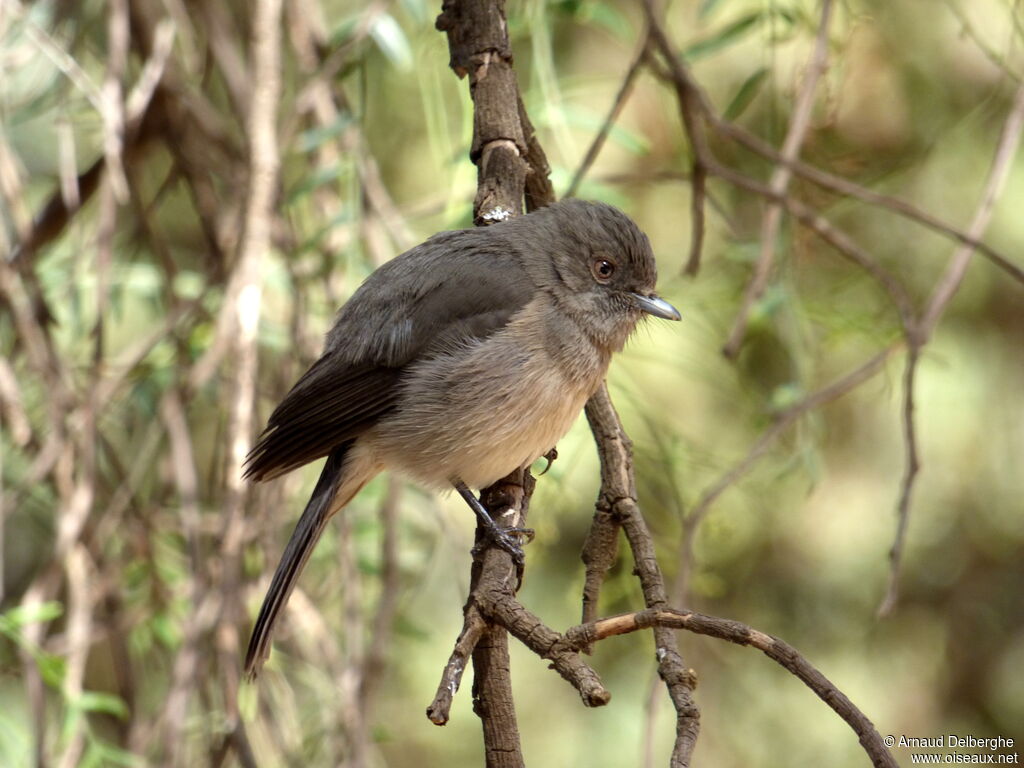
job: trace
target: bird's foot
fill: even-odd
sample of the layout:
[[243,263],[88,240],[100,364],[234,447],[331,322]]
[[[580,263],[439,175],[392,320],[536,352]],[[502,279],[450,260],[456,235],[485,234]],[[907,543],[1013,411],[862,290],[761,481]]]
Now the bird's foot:
[[[520,543],[520,538],[525,537],[527,543],[533,540],[534,530],[527,528],[511,527],[505,528],[497,524],[490,514],[462,481],[455,481],[453,485],[477,516],[479,524],[486,539],[495,546],[509,554],[514,563],[521,582],[525,561],[525,556]],[[487,547],[487,541],[482,541],[473,548],[472,553],[475,557],[481,554]]]
[[492,522],[492,526],[484,522],[483,526],[487,540],[473,547],[472,553],[475,557],[480,555],[491,544],[504,551],[510,555],[520,573],[525,563],[525,556],[520,541],[525,538],[525,543],[531,542],[535,535],[535,530],[528,528],[503,528]]
[[538,476],[542,476],[549,471],[553,463],[558,457],[558,452],[556,447],[554,447],[540,457],[546,459],[547,463],[543,470],[539,474]]

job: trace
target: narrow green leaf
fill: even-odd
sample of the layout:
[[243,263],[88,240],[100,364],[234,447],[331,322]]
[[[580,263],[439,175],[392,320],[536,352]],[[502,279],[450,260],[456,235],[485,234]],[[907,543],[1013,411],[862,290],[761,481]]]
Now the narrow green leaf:
[[84,712],[95,712],[108,714],[121,719],[127,719],[129,712],[126,704],[119,696],[109,693],[93,691],[84,691],[74,700],[74,705]]
[[311,236],[301,243],[296,251],[296,255],[304,254],[316,248],[323,239],[334,227],[349,224],[352,220],[352,214],[351,210],[347,208],[343,208],[310,235]]
[[712,14],[719,4],[720,4],[721,0],[702,0],[698,12],[698,18],[704,18]]
[[370,33],[377,45],[387,58],[399,69],[408,70],[412,68],[413,58],[410,45],[407,37],[392,15],[385,13],[380,13],[375,19],[370,28]]
[[[650,146],[645,137],[632,131],[618,123],[613,123],[608,134],[609,141],[619,145],[632,154],[637,155],[646,155],[650,150]],[[602,126],[605,119],[603,115],[591,112],[582,107],[569,106],[561,111],[559,117],[570,125],[580,127],[590,133],[596,133]],[[554,110],[542,110],[538,115],[538,123],[550,125],[555,122]]]
[[751,325],[762,322],[776,313],[790,301],[791,297],[787,288],[780,284],[768,285],[761,297],[753,304],[750,314],[750,321]]
[[629,19],[615,6],[609,3],[598,2],[588,5],[583,15],[585,21],[590,22],[604,29],[621,40],[632,39],[635,32]]
[[352,117],[346,113],[341,113],[337,119],[332,123],[302,132],[296,142],[296,148],[301,152],[306,153],[316,149],[339,136],[352,122]]
[[746,15],[727,25],[710,36],[689,45],[683,52],[686,59],[693,60],[708,55],[736,42],[760,24],[764,16],[760,11]]
[[429,9],[425,0],[401,0],[400,4],[409,15],[417,24],[421,26],[429,20],[430,16],[430,10],[433,6]]
[[54,600],[34,605],[13,607],[0,616],[0,631],[7,633],[15,632],[29,624],[52,621],[60,616],[63,612],[62,604]]
[[41,676],[45,683],[54,688],[58,688],[62,687],[66,671],[66,660],[61,657],[40,652],[34,655]]
[[313,172],[306,175],[301,180],[289,193],[286,200],[286,205],[293,205],[317,188],[323,185],[334,182],[343,177],[345,170],[340,162],[336,162],[329,166],[319,166]]
[[747,78],[741,86],[725,110],[723,115],[726,120],[734,120],[742,114],[758,94],[766,81],[769,69],[762,67]]
[[152,617],[151,624],[154,634],[155,639],[164,646],[170,649],[175,649],[179,647],[181,642],[181,630],[177,623],[169,616],[165,613],[159,613]]
[[334,26],[329,36],[328,45],[331,49],[339,47],[348,41],[358,27],[359,19],[359,15],[351,15],[340,19]]

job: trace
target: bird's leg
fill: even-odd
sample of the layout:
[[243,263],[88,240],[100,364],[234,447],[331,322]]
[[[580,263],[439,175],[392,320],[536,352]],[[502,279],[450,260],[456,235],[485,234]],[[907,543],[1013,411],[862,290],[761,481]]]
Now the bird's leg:
[[531,540],[534,532],[528,529],[520,529],[514,528],[504,529],[498,525],[470,489],[460,479],[453,482],[454,487],[467,503],[476,515],[482,527],[488,536],[496,546],[510,554],[518,569],[523,567],[524,559],[524,554],[519,544],[511,534],[527,534]]

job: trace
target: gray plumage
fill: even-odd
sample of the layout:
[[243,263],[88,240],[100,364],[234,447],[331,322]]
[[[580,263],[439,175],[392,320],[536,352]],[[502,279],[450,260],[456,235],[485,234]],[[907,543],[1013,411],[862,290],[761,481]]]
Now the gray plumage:
[[326,522],[383,468],[397,470],[432,488],[449,488],[458,481],[480,489],[543,455],[563,436],[604,377],[613,352],[620,350],[644,312],[678,320],[675,310],[655,296],[656,266],[647,238],[625,214],[604,204],[567,200],[492,227],[440,233],[376,270],[341,309],[327,339],[323,356],[303,375],[270,416],[267,427],[248,458],[246,476],[256,480],[271,479],[321,457],[329,456],[316,488],[282,558],[254,628],[246,659],[246,672],[253,677],[268,654],[273,627]]

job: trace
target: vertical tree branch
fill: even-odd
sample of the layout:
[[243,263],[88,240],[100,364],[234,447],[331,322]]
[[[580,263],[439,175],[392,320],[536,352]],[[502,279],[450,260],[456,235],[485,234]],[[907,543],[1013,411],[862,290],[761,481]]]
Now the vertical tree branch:
[[519,110],[519,93],[513,68],[503,0],[486,0],[482,2],[469,2],[465,0],[445,0],[435,26],[448,35],[451,68],[461,78],[468,75],[470,92],[474,105],[473,136],[469,157],[478,166],[478,184],[474,207],[474,222],[479,225],[500,221],[523,213],[523,197],[528,167],[525,159],[528,149]]
[[660,51],[668,63],[680,108],[680,115],[691,149],[691,186],[692,190],[691,207],[691,249],[685,270],[687,274],[696,275],[699,269],[705,226],[706,179],[708,174],[708,166],[714,158],[708,145],[704,122],[707,113],[701,93],[687,76],[663,27],[656,0],[644,0],[644,9],[647,26],[647,34],[652,46]]
[[[485,624],[473,651],[474,678],[472,695],[474,711],[481,720],[484,738],[485,763],[488,768],[522,768],[525,764],[522,753],[512,690],[507,628],[485,618]],[[479,595],[493,593],[512,599],[520,581],[508,554],[490,545],[484,530],[478,525],[474,559],[471,576],[469,611]],[[520,470],[482,491],[480,499],[489,512],[506,527],[520,528],[525,526],[534,481],[527,470]],[[499,510],[508,510],[499,516]]]
[[[637,498],[631,446],[608,394],[606,386],[602,386],[586,405],[586,414],[597,443],[602,477],[596,525],[608,525],[602,516],[608,514],[621,525],[631,548],[635,565],[634,570],[640,582],[646,606],[650,608],[662,608],[669,604],[663,576],[655,556],[653,540],[639,509]],[[658,672],[665,685],[676,712],[676,736],[671,759],[672,768],[689,767],[699,730],[700,712],[692,696],[696,681],[693,672],[687,668],[680,653],[674,631],[665,627],[655,627],[653,631]],[[596,595],[590,598],[592,607]]]
[[995,205],[1004,188],[1024,130],[1024,83],[1016,89],[1012,105],[1003,125],[980,199],[966,233],[967,240],[955,250],[918,321],[907,332],[909,347],[904,382],[903,424],[906,459],[906,466],[897,507],[897,529],[890,552],[890,576],[886,594],[878,610],[880,615],[888,614],[898,599],[898,578],[909,520],[913,489],[920,467],[914,412],[915,376],[921,350],[929,340],[943,313],[962,283],[966,270],[994,212]]
[[225,706],[228,714],[228,737],[240,760],[245,763],[250,753],[237,707],[239,641],[235,619],[240,607],[239,581],[244,530],[243,510],[246,486],[242,478],[242,466],[251,445],[253,426],[258,347],[257,338],[262,296],[261,267],[271,245],[271,231],[279,165],[276,121],[281,86],[280,31],[282,0],[260,0],[254,8],[251,62],[253,89],[247,127],[249,143],[249,183],[239,255],[226,295],[232,303],[230,321],[233,328],[234,390],[228,433],[229,452],[226,479],[225,520],[221,545],[222,567],[220,589],[224,612],[217,637]]
[[[529,150],[524,125],[524,114],[514,73],[503,0],[444,0],[435,28],[448,34],[451,68],[461,78],[469,75],[469,87],[474,106],[474,126],[470,157],[478,168],[478,181],[473,220],[478,226],[497,222],[522,214],[524,192],[529,166],[524,158]],[[474,675],[473,696],[474,710],[482,722],[487,766],[495,768],[518,768],[524,765],[511,688],[507,630],[487,620],[473,651]],[[516,527],[523,525],[533,483],[528,472],[518,471],[481,493],[481,502],[503,526]],[[498,588],[507,581],[511,560],[507,554],[489,547],[475,557],[463,638],[470,626],[473,595],[480,589]],[[427,713],[435,723],[447,721],[447,712],[436,698]],[[478,546],[484,543],[483,531],[477,527]],[[506,509],[508,513],[497,516],[497,511]]]

